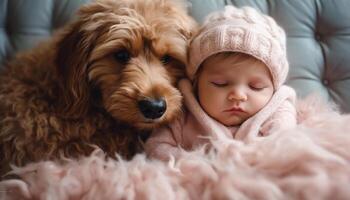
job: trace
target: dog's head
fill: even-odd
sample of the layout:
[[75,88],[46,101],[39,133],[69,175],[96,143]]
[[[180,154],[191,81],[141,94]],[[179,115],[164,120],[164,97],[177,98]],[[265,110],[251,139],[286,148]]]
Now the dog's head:
[[56,63],[62,86],[62,105],[64,105],[63,114],[74,116],[83,116],[91,110],[92,105],[103,107],[115,119],[128,123],[140,129],[152,128],[158,125],[172,120],[181,110],[182,96],[176,88],[176,81],[184,74],[184,69],[187,58],[187,49],[188,41],[196,27],[195,21],[187,15],[184,4],[179,1],[163,0],[100,0],[80,8],[77,20],[67,27],[58,41]]

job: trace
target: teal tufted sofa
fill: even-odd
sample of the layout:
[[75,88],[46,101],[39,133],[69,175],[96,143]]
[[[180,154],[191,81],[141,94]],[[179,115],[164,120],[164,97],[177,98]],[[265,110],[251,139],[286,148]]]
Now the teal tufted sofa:
[[87,2],[89,0],[0,0],[0,64],[4,62],[16,53],[16,52],[32,48],[35,44],[51,35],[55,29],[59,28],[64,25],[67,21],[73,17],[76,10],[80,5]]
[[[288,58],[290,63],[290,70],[287,84],[295,88],[299,97],[304,97],[309,94],[318,92],[325,99],[337,103],[343,113],[350,113],[350,0],[345,0],[189,0],[189,10],[191,15],[201,23],[207,14],[213,11],[222,9],[226,4],[232,4],[238,7],[245,6],[251,6],[273,17],[285,30],[288,36],[287,43]],[[64,23],[74,16],[74,12],[78,6],[90,0],[0,0],[0,64],[18,51],[30,48],[41,39],[46,38],[57,28],[61,27]]]

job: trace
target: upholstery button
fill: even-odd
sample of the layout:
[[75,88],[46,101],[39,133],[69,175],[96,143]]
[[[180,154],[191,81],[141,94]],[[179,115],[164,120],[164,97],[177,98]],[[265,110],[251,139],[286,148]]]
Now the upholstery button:
[[316,34],[315,37],[317,41],[321,41],[321,36],[318,34]]
[[325,86],[329,85],[329,81],[326,79],[323,80],[323,85],[327,85]]

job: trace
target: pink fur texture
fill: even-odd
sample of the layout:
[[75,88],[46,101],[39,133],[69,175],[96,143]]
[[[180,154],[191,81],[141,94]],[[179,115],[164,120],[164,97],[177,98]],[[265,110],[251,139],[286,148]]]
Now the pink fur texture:
[[14,168],[12,172],[22,178],[0,181],[0,199],[156,199],[257,199],[261,200],[286,199],[350,199],[350,116],[340,114],[321,103],[314,97],[298,103],[299,124],[296,128],[286,131],[282,134],[274,134],[248,144],[237,141],[213,141],[214,149],[207,154],[202,149],[192,152],[183,154],[179,159],[164,163],[154,160],[149,160],[143,155],[138,155],[130,161],[106,159],[101,151],[97,150],[89,156],[76,160],[69,160],[65,163],[61,164],[49,161],[33,163],[22,168]]

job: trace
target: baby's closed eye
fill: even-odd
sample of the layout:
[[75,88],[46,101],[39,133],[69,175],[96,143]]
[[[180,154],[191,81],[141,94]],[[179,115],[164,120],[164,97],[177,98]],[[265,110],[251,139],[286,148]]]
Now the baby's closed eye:
[[224,80],[213,80],[215,81],[211,81],[210,83],[217,87],[224,87],[228,85],[228,82]]
[[268,87],[267,84],[265,84],[261,82],[254,82],[249,84],[249,88],[250,88],[254,90],[259,91],[264,89]]

